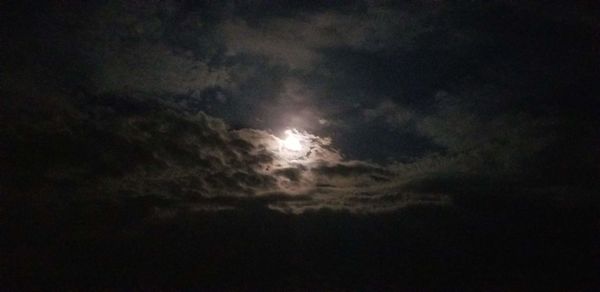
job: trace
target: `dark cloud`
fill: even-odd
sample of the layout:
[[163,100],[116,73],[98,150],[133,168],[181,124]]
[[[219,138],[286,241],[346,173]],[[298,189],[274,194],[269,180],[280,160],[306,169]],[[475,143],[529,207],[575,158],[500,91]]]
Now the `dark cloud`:
[[358,176],[368,174],[372,175],[391,176],[392,172],[386,169],[373,165],[357,162],[359,163],[349,163],[339,164],[328,166],[322,166],[318,168],[313,170],[315,172],[321,175],[330,176],[342,176],[347,177]]
[[[283,188],[298,195],[318,185],[359,186],[384,182],[399,187],[414,174],[460,173],[470,177],[474,174],[497,179],[553,181],[557,184],[592,184],[599,171],[598,154],[591,146],[597,139],[595,67],[593,36],[596,29],[579,2],[568,9],[570,16],[557,16],[558,3],[551,4],[536,15],[533,2],[446,2],[392,3],[385,1],[336,3],[326,7],[309,3],[266,11],[256,8],[271,4],[243,2],[226,4],[162,2],[134,3],[109,2],[67,7],[61,4],[7,4],[6,20],[21,25],[4,35],[13,41],[1,51],[10,77],[3,81],[3,92],[19,99],[31,95],[33,108],[27,108],[27,101],[6,104],[7,163],[16,170],[5,179],[7,184],[40,187],[60,181],[66,187],[144,192],[209,194],[232,193],[250,196]],[[308,150],[300,168],[274,155],[275,133],[294,127],[314,133],[312,140],[318,147]],[[49,141],[47,149],[37,149],[31,141]],[[28,10],[35,18],[19,19]],[[48,162],[47,156],[56,157],[56,162]],[[31,61],[20,65],[17,58]],[[565,78],[564,71],[577,78]],[[27,113],[18,117],[12,112]]]
[[294,182],[298,182],[301,176],[301,172],[304,170],[300,168],[285,168],[283,169],[279,169],[274,172],[275,174],[286,178]]
[[[232,129],[221,120],[202,113],[189,114],[159,99],[112,96],[95,96],[81,95],[78,99],[60,98],[47,102],[49,106],[36,109],[16,100],[6,105],[11,112],[3,113],[8,126],[2,131],[10,142],[5,144],[3,166],[14,170],[2,175],[3,185],[14,195],[36,192],[46,192],[53,194],[68,192],[70,196],[109,197],[123,198],[153,196],[196,205],[206,202],[214,203],[227,201],[205,201],[214,198],[238,198],[250,201],[289,204],[296,204],[291,198],[308,198],[311,208],[330,206],[353,209],[357,206],[347,205],[358,188],[368,188],[370,182],[385,182],[392,185],[393,172],[381,166],[360,162],[344,161],[328,139],[304,133],[299,133],[308,145],[304,154],[286,153],[281,147],[279,138],[265,131],[250,129]],[[330,185],[324,189],[318,185]],[[358,208],[367,211],[368,206]],[[271,199],[264,201],[265,194]]]
[[[600,88],[598,84],[598,5],[587,1],[429,1],[140,1],[60,2],[6,1],[0,4],[0,215],[0,257],[9,259],[0,276],[57,283],[102,282],[128,287],[238,288],[250,283],[269,283],[273,289],[294,287],[300,290],[324,289],[392,290],[426,287],[535,290],[548,285],[554,289],[583,290],[596,283],[600,163]],[[286,147],[286,134],[295,139]]]
[[[598,123],[592,96],[599,91],[593,84],[594,47],[589,40],[595,28],[586,18],[558,17],[555,3],[536,16],[532,3],[467,3],[429,2],[400,4],[387,2],[337,3],[327,9],[308,4],[266,13],[241,7],[260,7],[267,3],[197,4],[171,2],[131,3],[111,2],[69,7],[53,4],[42,6],[12,3],[6,18],[24,25],[6,35],[14,41],[2,50],[4,57],[27,52],[28,65],[9,60],[3,90],[17,99],[32,96],[30,101],[6,102],[6,165],[16,170],[3,179],[10,188],[70,188],[96,192],[150,193],[172,197],[215,196],[230,194],[252,197],[268,192],[309,194],[333,203],[361,188],[384,183],[388,189],[398,189],[415,175],[436,177],[441,173],[481,176],[502,181],[510,177],[518,181],[552,181],[558,184],[592,184],[599,171],[598,154],[590,147],[598,137],[594,130]],[[314,146],[295,165],[277,154],[275,132],[294,127],[315,133],[306,136]],[[17,17],[26,10],[38,16],[25,23]],[[564,77],[563,72],[571,72],[579,81]],[[579,47],[579,54],[568,51],[571,46]],[[548,27],[552,34],[535,27]],[[84,18],[81,8],[90,12]],[[48,147],[35,147],[43,141]]]
[[[139,198],[124,204],[93,202],[39,207],[35,204],[14,204],[0,214],[4,223],[0,235],[10,237],[3,241],[3,257],[11,260],[3,268],[3,283],[14,288],[107,286],[118,288],[195,287],[281,289],[292,286],[310,289],[344,288],[351,290],[361,286],[367,289],[399,289],[417,287],[444,289],[449,286],[467,289],[478,289],[491,286],[558,289],[573,287],[597,287],[594,264],[596,229],[592,223],[598,214],[587,208],[566,209],[558,203],[536,200],[516,200],[516,204],[500,198],[482,200],[475,206],[465,205],[460,210],[430,206],[407,208],[399,212],[364,216],[324,209],[293,216],[257,208],[250,208],[234,211],[169,213],[164,206],[161,215],[145,221],[137,220],[144,204],[157,204],[148,198]],[[31,261],[31,256],[44,260],[43,264]],[[66,253],[65,260],[57,256]]]
[[[264,55],[276,62],[282,63],[296,69],[310,69],[314,67],[321,57],[320,51],[329,48],[346,46],[369,50],[391,49],[392,46],[411,47],[412,38],[426,29],[417,16],[400,11],[376,8],[360,13],[347,13],[321,12],[289,18],[272,18],[265,22],[253,26],[242,20],[235,19],[224,24],[222,28],[229,54],[247,54]],[[390,39],[391,34],[395,36],[392,43]]]

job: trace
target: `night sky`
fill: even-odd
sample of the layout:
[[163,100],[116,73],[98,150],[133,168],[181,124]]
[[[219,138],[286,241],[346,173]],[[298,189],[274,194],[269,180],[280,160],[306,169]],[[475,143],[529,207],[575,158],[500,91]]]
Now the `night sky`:
[[505,291],[535,290],[582,291],[600,289],[600,4],[596,1],[427,0],[417,1],[279,1],[257,0],[217,1],[8,1],[0,1],[0,285],[14,290],[91,289],[171,289],[331,291],[464,290]]

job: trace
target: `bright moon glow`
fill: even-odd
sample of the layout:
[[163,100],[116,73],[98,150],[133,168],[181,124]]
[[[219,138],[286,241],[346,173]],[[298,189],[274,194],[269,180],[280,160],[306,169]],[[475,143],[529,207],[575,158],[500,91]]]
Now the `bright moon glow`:
[[285,139],[282,142],[283,147],[287,149],[288,150],[295,151],[299,151],[303,149],[300,139],[297,134],[296,134],[290,130],[286,130],[285,133],[287,135]]

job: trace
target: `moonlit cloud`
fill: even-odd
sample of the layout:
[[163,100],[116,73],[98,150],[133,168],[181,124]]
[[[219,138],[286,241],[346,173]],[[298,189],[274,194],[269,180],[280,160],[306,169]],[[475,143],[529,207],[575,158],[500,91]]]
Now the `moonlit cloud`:
[[[540,64],[522,64],[523,72],[504,67],[519,61],[498,59],[485,68],[467,53],[482,47],[497,47],[503,45],[483,37],[482,43],[472,42],[481,35],[494,35],[495,30],[453,21],[453,11],[465,7],[434,1],[396,6],[389,2],[376,2],[348,10],[310,10],[284,15],[271,15],[258,22],[238,11],[236,5],[215,6],[213,10],[167,2],[142,4],[100,3],[85,20],[67,14],[43,20],[62,28],[62,18],[78,27],[77,34],[69,35],[38,25],[49,39],[22,41],[37,48],[52,43],[51,52],[67,52],[68,60],[49,58],[42,51],[32,55],[32,66],[10,65],[22,74],[8,74],[3,86],[28,97],[30,93],[52,92],[53,98],[38,97],[31,108],[16,109],[10,104],[10,112],[34,112],[16,116],[6,132],[17,141],[12,149],[27,149],[25,139],[46,139],[56,145],[40,151],[37,158],[60,156],[57,149],[70,149],[61,163],[8,163],[18,169],[5,180],[16,185],[28,175],[36,178],[26,188],[58,191],[61,186],[84,193],[111,194],[118,197],[149,195],[185,201],[230,197],[250,199],[276,193],[269,205],[285,196],[302,199],[281,203],[307,206],[365,210],[386,200],[393,208],[408,191],[415,193],[416,181],[458,182],[483,175],[497,184],[514,177],[525,180],[546,176],[566,177],[553,169],[576,169],[583,164],[590,174],[598,166],[593,152],[566,145],[575,132],[582,146],[595,128],[560,110],[556,101],[544,102],[546,88],[519,84]],[[509,35],[521,53],[533,52],[521,35]],[[547,73],[554,83],[569,89],[569,83],[561,83],[556,72]],[[581,68],[572,55],[563,54],[570,68]],[[574,161],[569,154],[575,148],[584,154]],[[286,141],[285,129],[295,129],[292,140]],[[486,84],[470,84],[473,74]],[[65,70],[58,80],[50,72]],[[562,115],[545,114],[546,109],[553,109]],[[98,143],[86,140],[103,135]],[[553,168],[544,166],[551,156]],[[541,112],[529,111],[525,107],[539,108]],[[46,66],[43,59],[57,62]],[[78,155],[87,159],[80,164]]]
[[[296,213],[311,209],[328,208],[349,210],[355,212],[374,212],[396,209],[422,200],[413,200],[402,191],[402,184],[394,170],[368,162],[345,160],[331,138],[318,136],[301,130],[291,129],[278,136],[263,130],[243,128],[234,130],[221,120],[202,113],[192,114],[183,112],[157,99],[127,99],[115,98],[106,104],[95,104],[91,101],[71,114],[72,121],[64,126],[64,135],[46,143],[68,143],[90,154],[90,159],[83,162],[65,160],[58,173],[50,164],[29,187],[31,191],[48,184],[58,184],[62,181],[81,181],[98,165],[106,165],[108,175],[97,175],[94,180],[73,185],[75,193],[105,194],[120,197],[154,196],[177,202],[177,206],[195,205],[194,210],[218,210],[239,206],[240,202],[259,200],[278,210]],[[90,134],[83,128],[73,128],[79,124],[91,129],[100,129],[111,138],[99,141],[93,147],[80,137]],[[123,159],[120,155],[134,152],[126,164],[107,164],[108,162]],[[165,211],[156,216],[172,216],[172,211]],[[98,111],[111,112],[111,115],[95,115]],[[290,137],[294,138],[293,145],[285,145]],[[225,198],[238,198],[233,205]],[[47,155],[55,155],[52,149],[47,149]],[[264,196],[272,198],[266,201],[259,199]],[[131,111],[144,103],[145,107]],[[30,120],[30,125],[34,126],[36,122]]]
[[124,47],[105,53],[102,57],[102,63],[94,78],[99,86],[108,92],[139,92],[157,94],[183,94],[202,90],[209,87],[226,86],[230,83],[230,74],[227,68],[212,68],[205,62],[196,58],[189,52],[176,52],[167,46],[147,43]]
[[[221,29],[225,37],[229,55],[248,54],[266,56],[274,62],[285,64],[295,69],[308,69],[315,65],[322,57],[318,51],[322,49],[346,46],[375,51],[389,49],[393,47],[411,47],[413,38],[420,33],[427,30],[420,21],[418,16],[382,8],[373,7],[366,15],[357,15],[337,13],[318,13],[300,16],[293,18],[275,18],[257,25],[252,25],[241,19],[233,19],[222,24]],[[393,34],[395,38],[389,38]]]
[[0,287],[4,290],[218,290],[279,291],[530,290],[599,291],[600,228],[600,92],[599,73],[600,1],[469,0],[447,1],[345,0],[341,1],[205,0],[95,0],[89,1],[0,1]]

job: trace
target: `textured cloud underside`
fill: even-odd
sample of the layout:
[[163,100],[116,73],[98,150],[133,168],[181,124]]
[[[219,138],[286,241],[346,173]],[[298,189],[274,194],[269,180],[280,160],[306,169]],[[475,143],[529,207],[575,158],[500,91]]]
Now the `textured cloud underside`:
[[[254,129],[232,129],[221,120],[207,115],[202,112],[190,113],[156,99],[123,98],[106,96],[99,99],[84,96],[85,101],[78,106],[65,99],[57,99],[46,114],[54,117],[49,120],[38,120],[33,116],[22,115],[23,123],[16,123],[7,131],[11,134],[24,133],[23,140],[37,139],[50,146],[33,150],[21,145],[15,144],[16,157],[24,155],[62,158],[58,164],[30,157],[37,173],[23,173],[32,165],[14,165],[15,170],[9,184],[11,189],[29,192],[64,193],[78,196],[122,198],[148,196],[166,199],[180,207],[198,210],[230,208],[254,202],[282,211],[296,213],[309,209],[329,208],[363,212],[373,212],[396,209],[411,204],[431,203],[444,204],[448,202],[446,197],[432,194],[418,194],[403,190],[404,181],[398,171],[372,163],[345,160],[329,139],[298,131],[306,146],[302,150],[292,153],[282,148],[281,139],[270,132]],[[19,184],[25,179],[32,181],[26,185]]]

